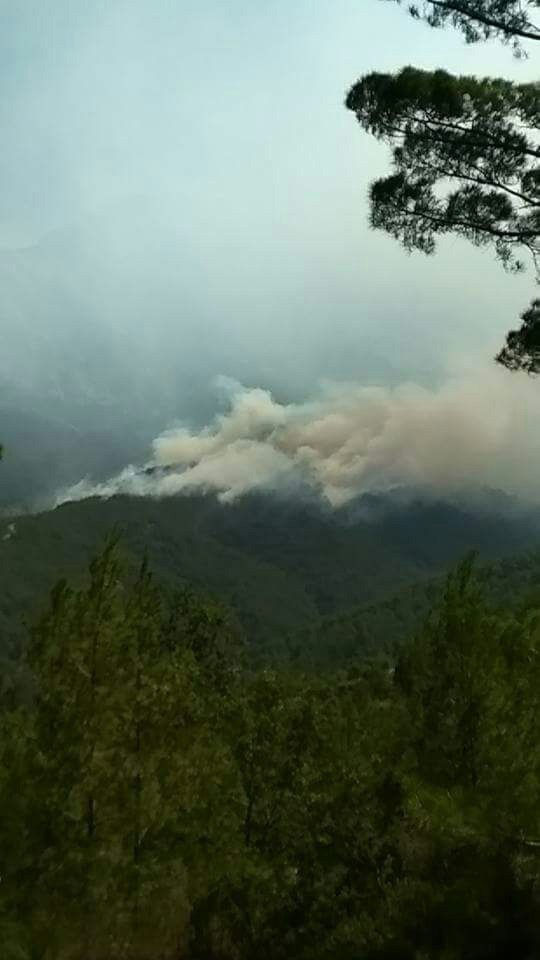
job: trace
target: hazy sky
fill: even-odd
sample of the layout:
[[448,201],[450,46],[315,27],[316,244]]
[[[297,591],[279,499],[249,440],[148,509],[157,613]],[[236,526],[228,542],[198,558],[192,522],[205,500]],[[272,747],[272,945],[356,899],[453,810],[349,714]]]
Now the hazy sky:
[[[194,258],[200,266],[192,278],[206,304],[201,343],[223,344],[224,363],[213,370],[270,386],[281,380],[306,390],[317,377],[378,379],[387,367],[387,376],[428,378],[489,360],[509,326],[532,297],[532,279],[508,277],[489,255],[457,242],[445,242],[436,260],[404,254],[391,239],[367,230],[365,197],[369,181],[387,168],[387,152],[364,134],[342,104],[347,89],[360,74],[373,69],[394,70],[408,63],[427,68],[442,66],[457,72],[493,73],[528,79],[534,75],[534,61],[515,61],[509,50],[496,43],[468,47],[454,30],[436,31],[410,20],[396,4],[368,0],[77,0],[0,0],[1,150],[0,247],[33,244],[50,231],[113,211],[116,256],[120,261],[138,221],[144,235],[146,213],[137,221],[132,212],[152,210],[169,228],[180,274]],[[194,322],[179,303],[177,333]],[[153,317],[159,337],[159,302]]]

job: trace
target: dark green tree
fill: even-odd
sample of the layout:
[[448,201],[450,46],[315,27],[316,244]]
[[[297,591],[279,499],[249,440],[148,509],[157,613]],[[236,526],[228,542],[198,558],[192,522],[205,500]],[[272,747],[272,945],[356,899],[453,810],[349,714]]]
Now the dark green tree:
[[455,570],[424,626],[395,656],[301,670],[299,663],[253,668],[238,655],[237,636],[219,607],[185,589],[173,599],[156,584],[146,562],[128,575],[113,541],[92,564],[87,581],[75,589],[60,583],[31,639],[28,661],[33,670],[33,702],[4,697],[0,704],[0,951],[5,960],[179,960],[288,960],[358,959],[527,960],[540,954],[540,718],[540,618],[537,593],[530,593],[510,610],[496,610],[486,602],[470,559]]
[[[498,258],[507,266],[520,269],[519,251],[524,249],[537,254],[540,231],[540,151],[532,134],[540,119],[538,88],[534,84],[518,85],[502,80],[479,80],[473,77],[454,77],[442,70],[431,73],[408,67],[396,75],[373,73],[361,79],[348,94],[347,103],[364,129],[393,146],[394,173],[371,186],[371,226],[384,229],[402,242],[407,249],[433,253],[438,235],[456,233],[478,245],[492,245]],[[445,183],[453,185],[444,192]]]
[[110,682],[115,675],[115,645],[121,638],[123,602],[120,565],[113,540],[91,564],[88,587],[75,591],[61,581],[52,593],[50,606],[33,632],[28,657],[35,679],[33,783],[36,803],[31,820],[36,873],[33,882],[32,929],[36,943],[46,944],[52,955],[95,949],[98,954],[110,918],[107,908],[112,880],[107,827],[112,803],[111,786],[115,775],[111,745],[114,741],[116,691]]
[[32,753],[32,720],[26,709],[0,703],[0,940],[2,957],[6,960],[31,960],[31,939],[27,921],[29,910],[28,897],[34,873],[33,849],[29,839],[28,825],[31,813],[30,794],[27,788],[33,767],[29,761]]
[[[218,696],[197,660],[210,664],[215,679],[220,616],[205,613],[205,604],[187,593],[171,614],[145,563],[131,580],[120,561],[114,540],[91,564],[88,585],[76,591],[61,583],[54,591],[49,609],[34,631],[29,656],[37,687],[33,726],[34,750],[32,776],[36,802],[31,821],[35,860],[29,923],[35,941],[54,958],[163,957],[175,957],[186,934],[192,902],[205,892],[209,877],[201,874],[199,862],[211,850],[219,863],[222,840],[228,841],[226,797],[236,786],[228,755],[217,732]],[[205,656],[205,641],[212,651]],[[216,626],[212,636],[208,620]]]
[[467,560],[450,576],[441,602],[418,637],[400,654],[395,676],[397,686],[404,694],[412,723],[412,738],[417,767],[411,774],[406,816],[408,826],[407,871],[419,886],[417,893],[429,906],[425,920],[417,926],[416,938],[436,955],[433,934],[435,927],[442,955],[496,957],[534,955],[540,944],[540,929],[536,920],[540,905],[535,882],[540,866],[538,799],[540,766],[537,754],[540,726],[535,707],[539,694],[538,616],[531,611],[519,620],[488,608],[476,578],[471,560]]
[[[371,227],[387,231],[407,249],[433,254],[438,239],[445,235],[459,236],[478,246],[488,246],[507,269],[518,271],[524,269],[524,256],[532,260],[535,269],[540,248],[540,150],[537,139],[540,126],[540,97],[537,83],[516,84],[503,79],[453,76],[442,69],[430,72],[409,66],[394,74],[372,73],[361,78],[350,90],[345,102],[365,131],[392,147],[392,174],[375,181],[370,188]],[[538,321],[534,313],[526,329],[514,332],[511,357],[504,349],[497,358],[514,369],[535,370],[526,360],[532,325],[537,337]],[[451,3],[440,5],[449,9],[438,14],[438,23],[451,17]],[[496,4],[466,3],[467,10]],[[497,4],[506,12],[517,4]]]
[[[462,31],[469,44],[495,37],[512,45],[517,53],[521,52],[520,42],[524,39],[528,41],[540,41],[540,30],[532,20],[539,6],[538,0],[420,0],[420,3],[410,3],[408,7],[409,13],[415,18],[423,20],[433,27],[443,27],[449,24]],[[402,0],[393,0],[401,4]]]
[[497,360],[510,370],[524,370],[529,373],[536,374],[540,371],[540,299],[536,298],[521,316],[522,323],[521,327],[508,333],[506,339],[506,344],[497,356]]

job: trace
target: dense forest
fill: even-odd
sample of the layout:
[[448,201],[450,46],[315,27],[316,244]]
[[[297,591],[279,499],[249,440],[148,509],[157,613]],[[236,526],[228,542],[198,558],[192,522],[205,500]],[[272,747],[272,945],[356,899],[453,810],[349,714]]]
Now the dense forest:
[[[277,4],[251,27],[251,14],[219,3],[192,22],[191,4],[157,4],[97,4],[107,15],[68,0],[64,11],[12,10],[3,20],[6,96],[4,165],[11,198],[3,210],[0,267],[4,295],[0,438],[11,452],[0,491],[0,960],[539,960],[540,949],[540,512],[496,492],[501,459],[505,487],[537,498],[536,399],[520,393],[486,405],[476,357],[484,320],[492,325],[501,372],[540,373],[540,299],[506,314],[503,343],[497,325],[507,306],[478,260],[464,261],[455,240],[489,252],[511,273],[537,272],[540,255],[540,103],[536,75],[525,67],[540,33],[534,19],[540,0],[416,0],[407,13],[433,28],[455,27],[469,44],[498,39],[517,56],[509,78],[450,72],[420,46],[421,67],[394,63],[394,51],[410,50],[374,9],[360,20],[332,7],[338,30],[310,3],[295,28],[293,5]],[[375,175],[368,190],[369,224],[412,252],[450,254],[451,283],[467,296],[452,300],[449,282],[406,281],[384,246],[356,246],[348,207],[357,190],[340,158],[348,144],[327,117],[326,92],[357,54],[345,42],[354,35],[360,71],[344,101],[361,130],[389,149],[382,177],[363,153],[360,176]],[[86,474],[102,478],[141,458],[158,430],[152,462],[136,470],[137,480],[172,470],[181,489],[221,490],[228,504],[207,493],[152,499],[167,487],[136,485],[150,496],[93,498],[37,513],[36,500],[86,494],[56,492]],[[247,382],[263,404],[246,403],[234,431],[230,415],[219,415],[203,381],[219,372]],[[313,383],[347,382],[358,381],[336,406],[303,399]],[[452,373],[457,361],[477,382],[434,393],[422,387]],[[386,401],[357,416],[367,403],[363,379]],[[386,386],[409,377],[409,353],[414,382],[388,395]],[[393,418],[412,395],[412,415]],[[435,322],[453,336],[433,339]],[[470,70],[466,56],[448,64]],[[372,70],[379,48],[384,72]]]
[[4,960],[147,960],[273,958],[445,958],[534,958],[540,954],[540,769],[538,700],[540,695],[539,608],[531,598],[505,610],[486,601],[471,559],[462,562],[448,578],[421,627],[393,651],[309,670],[290,657],[270,664],[253,665],[235,620],[220,606],[183,587],[174,593],[161,587],[144,560],[136,572],[122,562],[122,547],[112,538],[92,562],[87,577],[76,586],[60,581],[26,642],[25,666],[30,682],[23,693],[5,690],[0,713],[0,936]]
[[[347,649],[380,647],[390,637],[405,638],[426,613],[441,578],[473,545],[488,575],[490,595],[511,602],[512,596],[540,583],[540,514],[536,511],[519,510],[508,498],[484,494],[481,506],[408,496],[372,495],[358,498],[339,510],[329,510],[312,498],[285,498],[255,493],[223,506],[212,495],[184,496],[162,499],[126,497],[68,503],[53,511],[8,518],[0,524],[0,568],[2,572],[2,595],[0,599],[0,660],[18,660],[28,630],[24,623],[32,622],[56,581],[67,574],[77,583],[108,532],[116,526],[122,533],[122,549],[129,568],[135,569],[146,550],[157,578],[170,590],[182,583],[219,599],[234,615],[247,639],[250,654],[268,661],[292,648],[324,659],[327,646],[333,661],[347,656]],[[500,567],[501,558],[508,558],[504,572]],[[504,591],[504,583],[510,583],[509,596]]]

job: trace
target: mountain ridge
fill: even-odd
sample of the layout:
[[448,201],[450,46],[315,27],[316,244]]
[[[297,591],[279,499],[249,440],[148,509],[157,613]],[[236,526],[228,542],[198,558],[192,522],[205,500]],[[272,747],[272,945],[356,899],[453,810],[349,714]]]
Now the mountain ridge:
[[409,588],[439,578],[470,549],[477,549],[482,563],[487,564],[540,547],[540,517],[528,513],[520,517],[487,512],[481,515],[452,504],[437,501],[397,504],[390,499],[369,519],[351,519],[351,513],[321,509],[314,501],[289,500],[256,494],[223,506],[214,496],[201,494],[163,499],[124,497],[67,503],[54,510],[6,519],[0,530],[0,568],[3,572],[3,590],[0,608],[0,640],[5,655],[16,655],[24,641],[23,618],[34,618],[58,578],[83,578],[88,562],[113,528],[122,533],[122,546],[128,566],[135,566],[146,554],[156,576],[171,588],[187,585],[221,600],[235,614],[254,652],[286,650],[289,637],[326,629],[333,618],[354,617],[401,594]]

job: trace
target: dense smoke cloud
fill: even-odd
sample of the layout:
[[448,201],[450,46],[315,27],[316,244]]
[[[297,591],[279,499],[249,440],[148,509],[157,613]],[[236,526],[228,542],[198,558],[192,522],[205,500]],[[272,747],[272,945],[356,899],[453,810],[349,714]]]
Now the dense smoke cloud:
[[[303,397],[313,397],[320,379],[394,385],[404,380],[431,385],[462,364],[494,356],[530,295],[530,276],[508,278],[488,253],[461,242],[442,241],[438,258],[410,257],[384,233],[367,230],[367,186],[387,165],[386,148],[362,133],[342,103],[345,91],[361,73],[401,68],[404,48],[410,61],[431,70],[443,62],[451,72],[489,74],[500,70],[500,52],[496,46],[467,47],[443,30],[426,39],[410,19],[397,17],[390,4],[371,4],[369,18],[358,0],[334,4],[318,0],[277,0],[273,3],[153,0],[26,0],[9,4],[0,32],[0,68],[3,94],[0,217],[0,439],[7,450],[0,472],[0,508],[38,504],[85,474],[101,482],[129,462],[142,463],[153,437],[176,416],[194,429],[211,422],[217,407],[209,385],[220,371],[301,406],[271,411],[280,421],[268,442],[257,446],[249,432],[220,453],[216,450],[181,477],[182,466],[147,482],[152,486],[207,482],[232,495],[247,483],[286,483],[303,474],[338,499],[357,483],[376,483],[372,467],[356,465],[346,480],[347,449],[309,453],[309,442],[293,454],[284,439],[309,421],[313,407],[340,407],[331,390],[304,406]],[[506,72],[520,81],[535,78],[533,59],[506,63]],[[368,402],[369,409],[401,402],[390,394]],[[125,485],[145,480],[132,470]]]
[[446,495],[491,486],[530,500],[539,500],[540,438],[537,427],[540,404],[540,392],[534,381],[517,378],[496,368],[479,376],[456,379],[432,390],[408,382],[395,388],[367,387],[353,383],[324,385],[314,399],[294,404],[279,403],[268,391],[223,381],[228,408],[199,433],[182,426],[168,430],[154,440],[152,460],[143,468],[130,467],[109,481],[95,486],[84,480],[59,497],[59,501],[95,496],[108,497],[121,493],[160,497],[197,491],[214,491],[226,503],[250,491],[287,489],[293,485],[309,485],[334,506],[340,506],[360,494],[405,486]]

